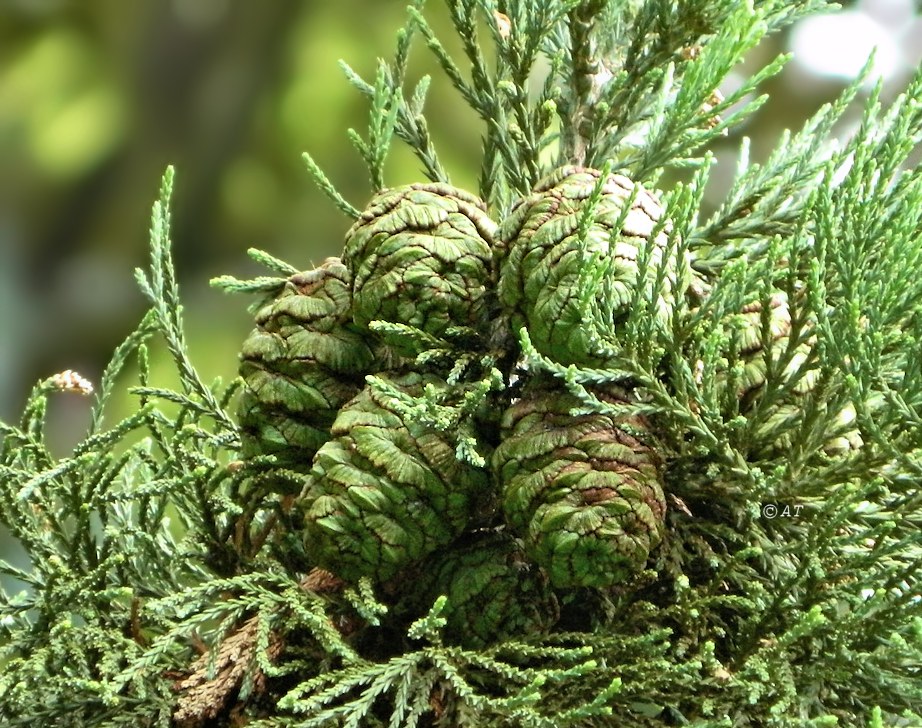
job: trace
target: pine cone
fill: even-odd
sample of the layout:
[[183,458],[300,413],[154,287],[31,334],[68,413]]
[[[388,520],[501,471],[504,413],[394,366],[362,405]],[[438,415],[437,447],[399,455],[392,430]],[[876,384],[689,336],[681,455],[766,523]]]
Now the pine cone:
[[487,317],[485,293],[490,283],[493,240],[496,226],[486,213],[485,203],[475,196],[444,184],[414,184],[383,191],[377,194],[347,234],[343,258],[354,276],[354,321],[361,326],[380,320],[413,326],[435,336],[442,336],[449,326],[467,326],[483,331]]
[[365,374],[373,368],[375,355],[351,323],[351,288],[348,272],[338,258],[329,258],[317,269],[292,276],[277,295],[256,313],[256,327],[242,345],[240,373],[246,382],[238,408],[243,437],[243,457],[275,453],[281,464],[294,469],[307,469],[317,449],[330,438],[329,429],[339,408],[360,390]]
[[825,454],[832,456],[843,455],[861,448],[864,443],[859,430],[854,425],[857,415],[855,405],[849,404],[838,413],[831,430],[826,433],[829,438],[824,446]]
[[507,523],[524,538],[527,554],[548,571],[553,586],[560,588],[612,586],[643,568],[652,549],[661,541],[664,530],[665,502],[655,454],[626,429],[647,430],[647,423],[637,416],[622,424],[607,416],[595,414],[574,416],[568,413],[580,403],[570,395],[556,387],[534,386],[505,412],[503,420],[504,438],[492,458]]
[[[636,184],[622,175],[608,175],[583,243],[578,226],[601,175],[599,171],[572,166],[561,168],[537,185],[532,195],[518,202],[500,228],[501,249],[507,252],[500,269],[499,296],[516,329],[525,326],[536,350],[562,364],[601,366],[606,362],[596,353],[591,334],[610,339],[619,322],[625,317],[638,282],[638,260],[664,211],[656,196],[640,187],[620,228],[615,229]],[[593,301],[586,301],[583,290],[588,256],[603,256],[612,266],[602,288],[596,290]],[[673,289],[677,282],[673,265],[652,314],[665,323],[671,317]],[[666,252],[668,224],[657,234],[646,275],[651,284]],[[599,329],[591,333],[589,326],[610,313],[611,320],[601,321]]]
[[[331,429],[335,438],[324,445],[316,454],[304,500],[306,513],[304,528],[305,549],[316,564],[351,582],[365,575],[381,583],[390,579],[407,566],[454,540],[464,529],[488,489],[487,472],[459,460],[448,436],[420,423],[417,417],[402,414],[394,401],[368,385],[342,408]],[[447,386],[434,376],[409,375],[386,379],[411,396],[419,396],[427,384],[437,388]]]
[[452,546],[447,553],[435,555],[433,564],[427,568],[427,575],[432,581],[423,588],[421,601],[429,605],[441,594],[449,598],[442,616],[446,618],[444,633],[450,642],[472,649],[478,649],[495,642],[548,631],[559,618],[559,606],[547,578],[538,567],[528,562],[518,540],[505,533],[490,532],[475,535],[462,544]]
[[[740,411],[744,414],[751,412],[763,394],[767,376],[765,351],[762,339],[763,301],[753,301],[742,308],[743,325],[739,332],[738,344],[743,366],[736,393],[740,403]],[[795,399],[788,399],[773,406],[764,422],[755,432],[756,436],[767,437],[786,421],[800,417],[800,404],[797,399],[811,392],[816,384],[819,373],[814,369],[804,374],[792,389]],[[768,323],[771,342],[771,359],[776,361],[785,355],[791,333],[792,323],[788,297],[783,291],[777,291],[771,297]],[[837,416],[824,449],[830,455],[843,453],[860,447],[862,443],[858,431],[847,427],[855,418],[855,407],[847,406]],[[810,355],[813,343],[811,338],[804,341],[797,347],[783,373],[785,377],[794,376]],[[790,431],[771,441],[767,448],[763,448],[758,454],[769,456],[789,448],[792,443]]]
[[[760,395],[766,380],[766,364],[762,339],[762,318],[763,306],[761,301],[756,301],[744,306],[741,313],[743,320],[738,339],[739,352],[744,364],[743,372],[738,382],[737,395],[741,402],[741,411],[749,410]],[[769,330],[772,343],[772,357],[776,360],[782,356],[786,349],[791,331],[791,318],[787,294],[779,291],[772,295],[769,301]],[[809,355],[810,345],[805,341],[798,348],[786,369],[787,373],[794,374]],[[802,394],[811,390],[815,382],[815,376],[811,373],[801,379],[795,387],[795,391]]]

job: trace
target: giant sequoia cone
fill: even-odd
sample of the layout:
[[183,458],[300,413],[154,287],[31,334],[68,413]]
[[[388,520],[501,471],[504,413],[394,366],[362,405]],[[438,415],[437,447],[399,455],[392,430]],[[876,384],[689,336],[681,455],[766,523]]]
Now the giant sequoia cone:
[[504,439],[493,455],[493,467],[499,485],[504,512],[509,525],[524,538],[527,553],[547,571],[555,588],[606,587],[619,583],[643,568],[652,549],[661,541],[664,530],[665,502],[655,454],[626,428],[646,429],[646,423],[638,416],[623,424],[601,414],[571,415],[569,411],[580,403],[558,387],[535,385],[508,408],[503,417]]
[[[560,363],[592,366],[603,365],[592,336],[611,337],[619,321],[627,316],[633,295],[638,285],[652,285],[667,250],[669,225],[660,225],[658,234],[650,240],[665,211],[654,195],[623,176],[611,174],[603,183],[596,209],[586,211],[602,173],[595,170],[570,166],[559,169],[536,186],[532,195],[519,201],[500,229],[501,249],[506,252],[500,268],[499,295],[516,328],[525,327],[537,351]],[[652,314],[665,323],[671,315],[673,290],[676,284],[675,264],[667,264],[667,272]],[[587,286],[587,262],[597,257],[609,266],[603,286]],[[638,261],[647,245],[653,245],[643,281],[640,277]],[[601,316],[611,316],[597,331],[590,331],[589,325]],[[580,233],[580,223],[588,213],[590,217],[584,238]]]
[[330,438],[329,429],[340,407],[360,390],[364,375],[373,367],[374,355],[366,340],[351,323],[351,282],[345,266],[336,258],[328,258],[318,269],[290,276],[276,296],[256,313],[256,327],[243,344],[240,371],[245,383],[239,406],[244,458],[259,454],[275,454],[287,467],[308,468],[315,451]]
[[[766,381],[767,370],[763,342],[763,314],[765,310],[762,301],[755,301],[744,306],[741,312],[742,325],[739,329],[738,345],[740,357],[744,364],[738,383],[737,396],[741,400],[741,409],[749,409],[759,397]],[[778,361],[784,353],[788,345],[792,325],[788,299],[785,293],[778,291],[770,297],[767,318],[772,360]],[[784,375],[789,377],[795,374],[809,355],[810,343],[804,342],[798,346],[785,369]],[[812,389],[815,379],[815,373],[809,373],[796,383],[793,391],[802,394]]]
[[480,648],[493,642],[547,632],[558,619],[559,611],[557,600],[542,570],[528,561],[518,540],[503,532],[489,532],[474,535],[463,543],[451,546],[449,550],[435,555],[432,563],[427,564],[422,599],[430,603],[443,594],[449,599],[442,615],[446,620],[444,632],[449,641],[473,649]]
[[496,226],[486,213],[484,203],[476,196],[444,184],[415,184],[382,191],[376,195],[347,234],[343,257],[354,276],[354,321],[362,327],[377,319],[412,326],[439,337],[451,326],[467,326],[481,331],[486,321],[485,293],[490,282],[493,239]]
[[[816,368],[800,373],[811,352],[814,341],[813,337],[805,338],[788,354],[792,329],[792,321],[788,296],[783,291],[775,291],[768,300],[768,309],[760,299],[744,306],[741,312],[742,324],[737,330],[737,344],[743,368],[736,382],[736,393],[741,413],[750,413],[761,399],[766,385],[768,360],[776,364],[784,357],[788,359],[779,376],[786,382],[798,376],[790,390],[791,396],[769,406],[767,417],[754,434],[758,437],[767,437],[786,421],[798,418],[802,414],[801,399],[815,388],[818,375]],[[824,448],[828,454],[837,454],[859,448],[862,444],[860,434],[850,426],[855,418],[855,408],[849,405],[838,413],[830,431],[826,433],[828,439]],[[760,450],[762,455],[771,455],[788,448],[792,443],[790,433],[785,433]],[[727,381],[722,374],[718,381]],[[770,348],[766,352],[766,341]]]
[[[459,460],[449,436],[401,413],[393,400],[369,385],[342,408],[331,430],[335,437],[317,451],[304,499],[306,510],[303,535],[306,550],[315,563],[349,582],[366,575],[378,582],[389,580],[405,567],[452,541],[462,532],[488,489],[487,472]],[[436,377],[412,374],[388,380],[411,396],[419,396],[426,384],[442,388],[446,384]]]

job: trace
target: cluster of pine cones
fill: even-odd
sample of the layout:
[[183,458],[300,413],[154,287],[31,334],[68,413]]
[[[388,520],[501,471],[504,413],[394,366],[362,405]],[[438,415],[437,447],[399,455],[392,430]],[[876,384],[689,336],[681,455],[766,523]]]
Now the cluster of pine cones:
[[[556,378],[521,367],[520,336],[523,328],[536,351],[556,364],[604,368],[608,360],[603,342],[614,340],[642,288],[657,292],[648,312],[656,326],[670,327],[675,298],[686,295],[692,276],[670,242],[671,226],[657,197],[625,177],[573,166],[560,169],[541,182],[497,226],[478,197],[444,184],[417,184],[379,191],[347,233],[342,258],[330,258],[314,270],[295,275],[257,312],[256,327],[243,346],[241,372],[246,384],[240,407],[245,457],[273,455],[279,470],[304,474],[295,497],[305,551],[312,562],[352,584],[364,576],[383,586],[411,578],[423,604],[446,594],[446,635],[473,646],[550,629],[558,618],[558,598],[572,589],[613,587],[640,571],[666,535],[663,465],[652,427],[644,418],[571,413],[582,404]],[[746,364],[738,397],[750,404],[766,376],[761,352],[762,304],[754,301],[739,314],[747,318],[740,353]],[[783,340],[791,327],[786,302],[779,292],[769,313],[773,336]],[[631,387],[600,387],[598,397],[614,404],[631,401]],[[604,280],[587,280],[588,270],[604,271]]]

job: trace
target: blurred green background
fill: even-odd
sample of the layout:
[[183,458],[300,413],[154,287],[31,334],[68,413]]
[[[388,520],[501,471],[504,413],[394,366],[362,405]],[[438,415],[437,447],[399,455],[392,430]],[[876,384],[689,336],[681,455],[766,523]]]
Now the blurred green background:
[[[396,29],[404,22],[406,0],[309,0],[259,3],[233,0],[0,0],[0,419],[15,419],[34,381],[70,368],[96,382],[113,348],[137,322],[145,307],[131,272],[146,262],[149,213],[165,165],[175,164],[174,245],[193,357],[206,379],[235,376],[237,348],[249,329],[248,301],[210,289],[208,279],[226,272],[244,277],[263,273],[244,255],[248,246],[260,247],[304,269],[339,251],[348,222],[312,184],[299,155],[308,149],[351,203],[361,208],[371,194],[365,168],[345,138],[346,127],[364,128],[367,103],[346,81],[336,63],[342,57],[367,79],[374,75],[375,57],[392,55]],[[920,24],[914,19],[911,0],[877,0],[849,4],[860,38],[854,41],[842,27],[828,25],[772,37],[748,60],[752,68],[794,45],[807,62],[792,65],[766,89],[775,98],[742,132],[752,137],[756,159],[772,148],[782,127],[797,128],[806,115],[839,92],[856,61],[866,57],[869,38],[888,47],[881,69],[893,89],[902,85],[919,57]],[[429,53],[418,43],[411,57],[413,77],[434,72],[427,112],[437,148],[456,185],[475,187],[481,127],[436,69]],[[63,449],[73,442],[89,409],[88,401],[62,395],[52,403],[51,436]],[[387,180],[390,185],[421,179],[414,157],[395,147]],[[455,45],[441,1],[430,0],[429,14],[449,46]],[[721,142],[719,157],[731,157],[740,142],[737,134]],[[720,194],[719,179],[711,192],[712,203]]]

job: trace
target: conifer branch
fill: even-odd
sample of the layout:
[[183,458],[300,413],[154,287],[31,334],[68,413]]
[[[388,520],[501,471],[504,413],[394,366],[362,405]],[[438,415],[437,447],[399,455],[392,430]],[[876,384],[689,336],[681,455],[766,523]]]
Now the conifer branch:
[[[878,86],[861,96],[869,70],[759,163],[743,141],[731,190],[708,219],[700,219],[716,138],[758,108],[760,86],[785,60],[772,60],[725,100],[715,96],[728,73],[762,37],[827,5],[819,0],[673,2],[668,0],[449,1],[447,17],[459,37],[457,58],[415,1],[390,62],[379,61],[371,84],[343,65],[347,78],[370,102],[368,132],[349,132],[377,192],[363,212],[353,208],[307,155],[308,170],[335,206],[353,220],[342,255],[309,270],[251,250],[269,272],[250,281],[221,276],[213,286],[253,296],[254,327],[243,345],[239,379],[205,385],[189,357],[169,232],[173,169],[165,173],[151,225],[151,265],[135,275],[152,308],[115,352],[100,381],[88,433],[63,457],[47,445],[44,431],[54,397],[92,394],[93,384],[71,370],[38,380],[16,422],[0,424],[0,521],[28,554],[29,566],[0,561],[0,574],[18,580],[0,590],[0,721],[3,725],[196,726],[243,721],[252,726],[559,726],[893,725],[922,723],[922,490],[922,361],[917,355],[922,295],[922,178],[913,162],[922,141],[922,71],[887,105]],[[430,78],[405,90],[413,38],[430,48],[440,70],[431,83],[451,83],[484,123],[479,195],[451,187],[432,145],[423,109]],[[429,181],[385,190],[384,162],[394,135],[413,148]],[[858,127],[839,147],[829,137],[856,102],[864,106]],[[152,364],[158,346],[170,357],[180,385],[164,386]],[[124,391],[134,404],[127,416],[112,422],[112,402]],[[677,183],[669,170],[692,170]]]

